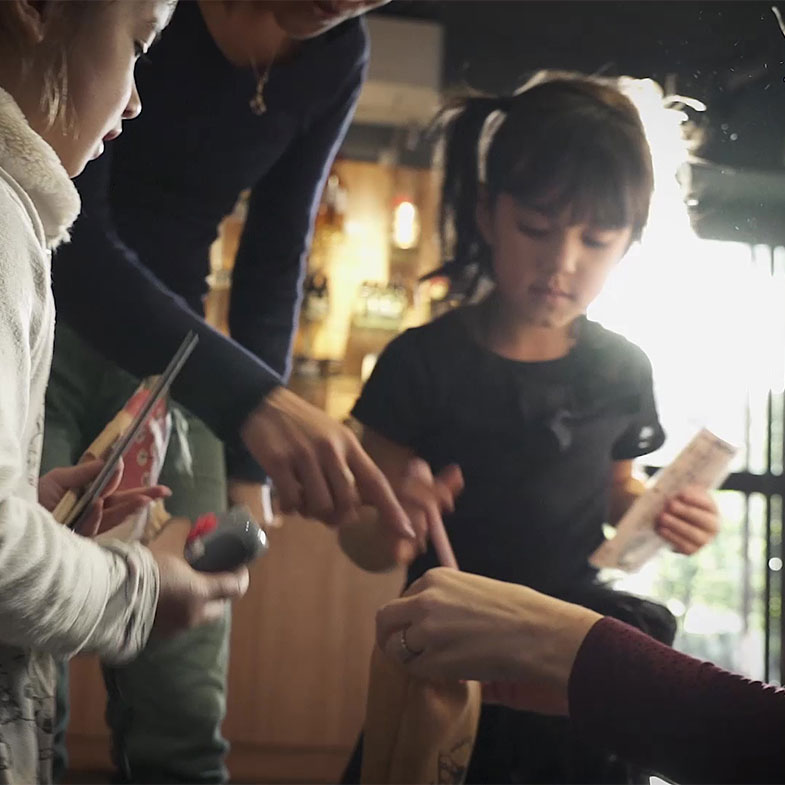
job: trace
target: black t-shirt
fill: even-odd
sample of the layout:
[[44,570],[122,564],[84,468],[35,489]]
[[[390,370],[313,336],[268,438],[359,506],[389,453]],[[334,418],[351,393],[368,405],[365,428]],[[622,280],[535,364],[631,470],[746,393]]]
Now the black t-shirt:
[[[657,449],[665,441],[654,403],[650,362],[642,351],[624,338],[582,318],[574,348],[563,358],[542,362],[523,362],[507,359],[482,347],[471,335],[461,308],[424,326],[406,331],[385,348],[352,413],[364,425],[411,450],[428,462],[435,473],[452,462],[461,467],[466,485],[453,514],[444,520],[461,570],[526,585],[554,594],[565,593],[594,574],[586,559],[603,540],[602,525],[607,519],[612,461],[631,459]],[[410,581],[438,563],[432,548],[410,565]]]

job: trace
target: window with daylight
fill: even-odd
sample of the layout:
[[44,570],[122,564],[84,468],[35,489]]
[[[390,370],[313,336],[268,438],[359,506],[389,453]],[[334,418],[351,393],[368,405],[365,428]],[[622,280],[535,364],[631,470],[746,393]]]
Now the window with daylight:
[[618,587],[662,600],[680,620],[676,648],[756,678],[777,682],[781,680],[783,469],[783,390],[785,386],[785,248],[700,239],[685,230],[681,239],[664,232],[652,233],[619,265],[609,286],[588,314],[641,346],[652,361],[658,406],[668,438],[662,449],[642,460],[650,473],[669,462],[702,425],[740,447],[730,476],[717,496],[723,527],[715,542],[690,559],[664,550],[637,574],[620,577]]

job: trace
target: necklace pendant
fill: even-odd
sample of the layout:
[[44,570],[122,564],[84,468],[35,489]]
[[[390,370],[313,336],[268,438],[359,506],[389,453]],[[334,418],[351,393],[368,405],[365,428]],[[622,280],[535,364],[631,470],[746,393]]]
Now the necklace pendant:
[[249,106],[253,114],[257,116],[263,115],[267,109],[263,94],[261,92],[257,92],[249,101]]

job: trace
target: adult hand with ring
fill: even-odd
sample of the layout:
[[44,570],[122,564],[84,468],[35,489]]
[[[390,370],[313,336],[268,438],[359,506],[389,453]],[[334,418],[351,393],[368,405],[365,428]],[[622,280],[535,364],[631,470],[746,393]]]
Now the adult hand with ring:
[[[549,714],[567,714],[567,686],[575,658],[587,633],[601,616],[593,611],[546,596],[528,588],[446,568],[434,568],[413,583],[402,597],[387,604],[377,614],[377,642],[387,655],[401,662],[410,673],[433,680],[471,680],[517,684],[515,699],[517,707]],[[508,690],[490,690],[491,697],[503,701]]]
[[399,655],[400,659],[405,663],[422,654],[424,650],[411,648],[407,641],[407,628],[403,628],[400,630],[399,641],[400,648]]

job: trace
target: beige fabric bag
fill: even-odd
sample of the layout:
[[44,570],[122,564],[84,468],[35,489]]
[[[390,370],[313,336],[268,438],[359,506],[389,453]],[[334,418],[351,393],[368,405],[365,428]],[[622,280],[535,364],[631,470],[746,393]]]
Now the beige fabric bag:
[[372,655],[364,737],[361,782],[367,785],[429,785],[433,783],[458,784],[464,781],[475,740],[481,705],[481,686],[479,682],[430,682],[411,676],[400,663],[387,656],[376,646]]

